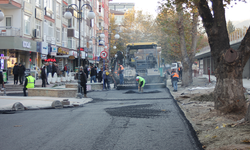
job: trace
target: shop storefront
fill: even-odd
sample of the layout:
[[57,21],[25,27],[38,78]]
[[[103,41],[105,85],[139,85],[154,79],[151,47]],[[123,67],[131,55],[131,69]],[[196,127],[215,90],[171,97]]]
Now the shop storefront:
[[31,68],[32,64],[36,64],[37,58],[36,60],[37,54],[37,45],[36,41],[20,37],[0,37],[0,43],[1,47],[0,52],[1,56],[6,56],[9,58],[5,60],[3,62],[1,58],[1,68],[5,68],[3,69],[8,70],[7,74],[10,75],[12,74],[12,68],[13,68],[15,63],[21,63],[27,68]]
[[68,48],[60,47],[58,47],[57,56],[55,57],[56,59],[56,61],[60,70],[63,70],[64,66],[66,65],[64,64],[68,64],[69,50]]

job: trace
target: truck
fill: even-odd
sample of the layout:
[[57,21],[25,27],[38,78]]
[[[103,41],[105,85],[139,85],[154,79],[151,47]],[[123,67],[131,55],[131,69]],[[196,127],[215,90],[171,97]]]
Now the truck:
[[[158,85],[165,86],[167,77],[164,73],[163,71],[164,69],[161,64],[160,57],[161,48],[157,47],[157,43],[153,42],[148,42],[146,43],[130,43],[126,44],[126,49],[124,55],[121,51],[117,52],[116,57],[112,64],[112,68],[113,75],[117,84],[117,88],[120,89],[128,87],[135,87],[138,85],[137,84],[135,79],[137,74],[142,77],[146,80],[146,87],[150,87]],[[124,84],[122,85],[119,84],[118,63],[122,64],[124,68],[123,77],[124,75]]]

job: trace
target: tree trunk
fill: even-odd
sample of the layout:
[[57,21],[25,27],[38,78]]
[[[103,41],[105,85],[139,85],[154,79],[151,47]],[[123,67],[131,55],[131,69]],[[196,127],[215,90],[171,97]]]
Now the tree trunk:
[[183,74],[182,79],[182,86],[185,87],[186,87],[192,84],[193,83],[192,70],[192,63],[188,62],[182,62],[183,67],[182,76]]
[[[246,103],[244,93],[244,89],[242,81],[242,75],[243,69],[240,64],[232,66],[225,64],[219,64],[216,69],[216,85],[214,90],[215,108],[216,109],[224,113],[229,113],[240,112],[245,113],[246,110],[245,105]],[[220,61],[224,62],[223,60]]]

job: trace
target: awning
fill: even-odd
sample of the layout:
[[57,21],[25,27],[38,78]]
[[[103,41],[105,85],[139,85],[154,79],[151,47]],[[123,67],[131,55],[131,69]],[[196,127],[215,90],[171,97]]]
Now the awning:
[[61,58],[67,58],[71,55],[58,55],[54,57]]

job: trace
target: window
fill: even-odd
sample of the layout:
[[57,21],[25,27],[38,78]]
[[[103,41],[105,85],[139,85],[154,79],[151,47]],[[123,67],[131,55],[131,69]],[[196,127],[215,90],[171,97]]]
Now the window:
[[59,20],[60,18],[60,4],[58,3],[56,3],[56,15]]
[[68,48],[71,49],[76,49],[76,39],[72,38],[68,38]]
[[42,30],[41,25],[42,22],[40,20],[37,20],[35,21],[36,25],[36,29],[40,31],[40,33],[42,33],[41,30],[42,32],[41,28]]
[[36,5],[37,7],[41,7],[41,0],[36,0]]
[[54,24],[52,22],[48,22],[48,35],[52,37],[54,37]]
[[11,17],[6,17],[6,26],[12,26],[11,23]]
[[61,42],[60,39],[60,28],[57,28],[56,31],[56,40],[59,44]]
[[31,27],[30,22],[30,17],[25,15],[24,18],[24,34],[30,35],[30,25]]

